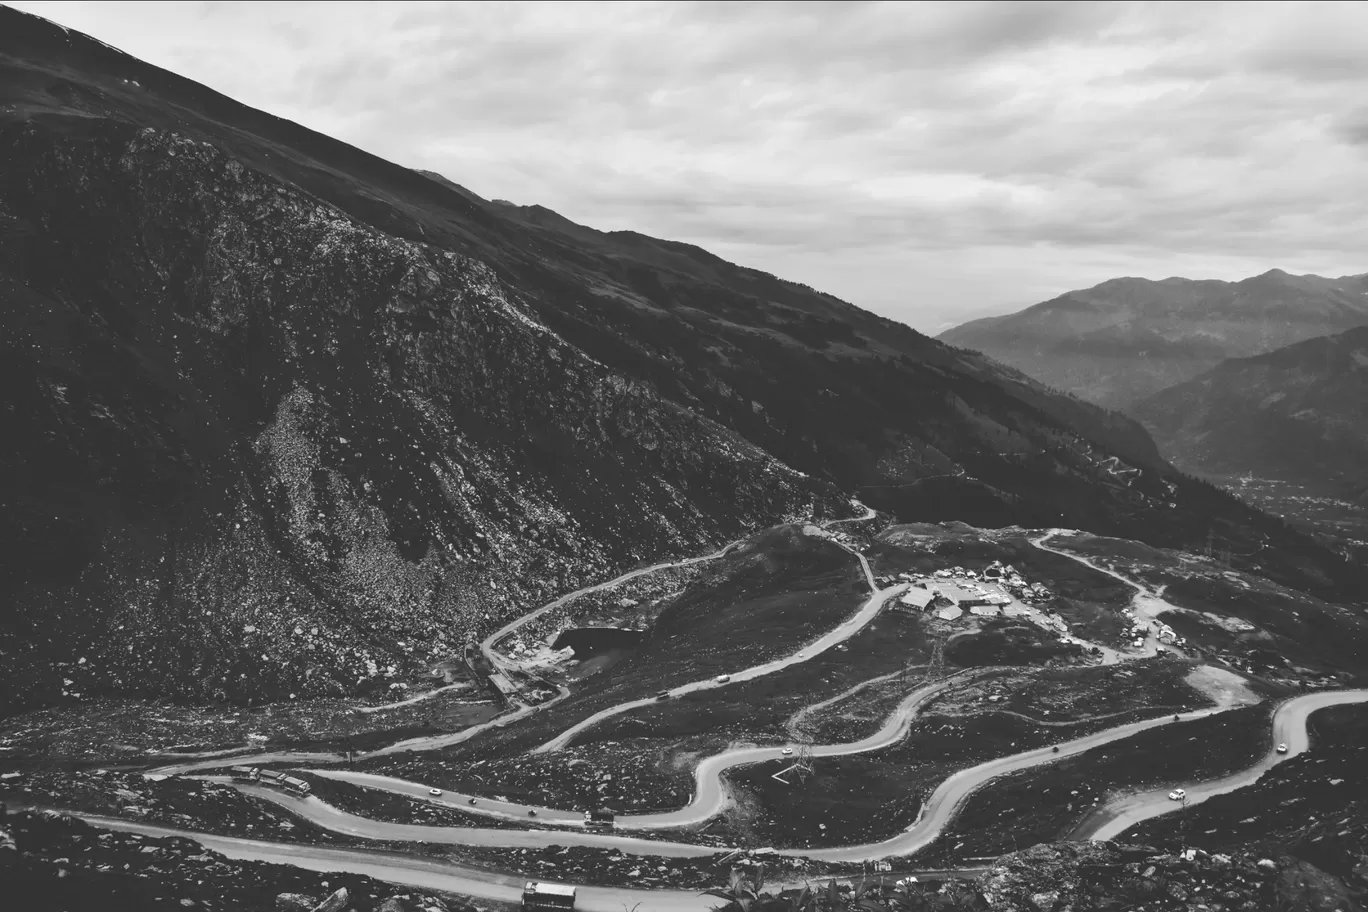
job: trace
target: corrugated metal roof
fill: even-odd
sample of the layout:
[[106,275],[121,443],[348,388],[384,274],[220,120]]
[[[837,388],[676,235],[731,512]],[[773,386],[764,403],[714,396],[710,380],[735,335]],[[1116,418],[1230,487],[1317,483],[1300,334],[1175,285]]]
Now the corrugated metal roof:
[[903,604],[910,605],[920,608],[926,607],[935,597],[935,593],[931,592],[926,589],[916,587],[912,587],[902,596],[900,600]]

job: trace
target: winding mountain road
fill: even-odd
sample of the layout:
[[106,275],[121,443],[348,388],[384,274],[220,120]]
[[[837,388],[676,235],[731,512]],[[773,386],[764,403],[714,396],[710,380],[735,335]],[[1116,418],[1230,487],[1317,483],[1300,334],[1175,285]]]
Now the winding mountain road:
[[[1313,712],[1328,707],[1368,702],[1368,690],[1313,692],[1290,700],[1277,707],[1272,720],[1272,742],[1286,744],[1288,748],[1286,755],[1271,751],[1252,766],[1227,776],[1203,782],[1178,783],[1186,790],[1188,806],[1254,784],[1263,774],[1278,764],[1293,758],[1310,749],[1306,723]],[[1145,820],[1178,810],[1182,805],[1168,798],[1170,787],[1166,787],[1123,797],[1106,803],[1079,825],[1070,838],[1078,840],[1104,841],[1114,839],[1127,829]]]
[[[300,799],[263,787],[238,785],[244,792],[277,804],[326,829],[359,838],[499,847],[576,846],[612,847],[628,853],[673,857],[700,857],[723,850],[694,844],[565,830],[511,830],[384,823],[344,812],[315,798]],[[823,861],[859,863],[915,853],[935,840],[973,792],[996,777],[1053,762],[1165,725],[1176,724],[1173,715],[1137,721],[1055,745],[995,759],[958,772],[943,781],[925,801],[919,818],[901,834],[878,843],[830,848],[777,850],[777,855]],[[1289,745],[1288,754],[1270,753],[1247,770],[1189,786],[1189,804],[1251,784],[1266,770],[1307,750],[1306,720],[1313,711],[1330,706],[1368,702],[1368,689],[1307,694],[1285,702],[1273,716],[1273,736]],[[618,817],[618,825],[625,829],[651,830],[687,826],[705,820],[726,804],[720,773],[733,766],[780,759],[777,747],[734,750],[703,761],[696,775],[700,791],[688,809],[660,814]],[[1110,838],[1142,820],[1179,809],[1179,804],[1167,800],[1166,788],[1109,804],[1080,829],[1081,836],[1097,840]],[[813,757],[843,756],[880,749],[901,740],[918,709],[937,694],[946,682],[936,682],[910,694],[877,733],[854,743],[813,747]],[[422,785],[337,771],[331,777],[414,797],[427,797]],[[537,809],[541,822],[566,826],[576,822],[577,814],[553,809]],[[493,811],[498,815],[527,819],[516,812],[525,806],[504,803]],[[1180,719],[1199,718],[1220,709],[1180,714]]]

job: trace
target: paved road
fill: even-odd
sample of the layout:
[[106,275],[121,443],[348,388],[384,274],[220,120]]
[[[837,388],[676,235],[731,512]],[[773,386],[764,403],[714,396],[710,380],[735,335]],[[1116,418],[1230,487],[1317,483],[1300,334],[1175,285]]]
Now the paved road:
[[1081,824],[1071,839],[1101,841],[1113,839],[1129,828],[1145,820],[1181,809],[1182,804],[1168,799],[1168,793],[1172,787],[1183,787],[1187,792],[1187,805],[1193,805],[1213,796],[1227,793],[1253,784],[1267,771],[1279,763],[1286,761],[1310,749],[1306,725],[1309,715],[1319,709],[1341,705],[1368,702],[1368,690],[1318,692],[1297,697],[1282,704],[1275,712],[1272,722],[1272,744],[1287,743],[1288,753],[1279,755],[1274,749],[1252,766],[1228,776],[1203,782],[1179,783],[1163,788],[1121,798],[1106,804]]
[[[421,889],[453,892],[485,900],[518,904],[525,878],[403,855],[360,850],[269,842],[212,835],[128,821],[81,814],[81,818],[103,828],[152,836],[180,836],[193,839],[206,848],[236,860],[285,864],[320,872],[344,872],[369,876],[385,882]],[[650,890],[586,886],[577,887],[576,912],[622,912],[639,904],[653,912],[705,912],[717,902],[694,891],[674,890]]]

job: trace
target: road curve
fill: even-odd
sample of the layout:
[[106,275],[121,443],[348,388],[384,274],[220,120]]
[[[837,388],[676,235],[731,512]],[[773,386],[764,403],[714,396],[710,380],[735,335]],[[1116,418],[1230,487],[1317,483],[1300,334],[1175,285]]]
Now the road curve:
[[[713,678],[671,688],[672,697],[694,692],[713,689],[747,681],[779,671],[812,658],[845,641],[868,625],[878,614],[888,600],[903,593],[909,586],[905,583],[882,589],[874,588],[873,593],[852,616],[816,640],[803,646],[792,655],[730,674],[728,682],[720,682]],[[531,750],[534,755],[563,749],[579,734],[604,720],[639,707],[652,705],[657,701],[653,696],[614,705],[575,724],[547,742]],[[859,559],[868,579],[873,582],[863,555],[853,552]]]
[[1280,705],[1272,718],[1272,742],[1285,743],[1288,748],[1287,754],[1278,754],[1273,748],[1255,764],[1231,775],[1202,782],[1181,783],[1116,799],[1105,804],[1084,820],[1070,838],[1077,840],[1105,841],[1113,839],[1129,828],[1147,819],[1180,810],[1183,805],[1167,798],[1171,787],[1179,786],[1186,790],[1188,806],[1199,803],[1213,796],[1228,793],[1253,784],[1269,769],[1308,750],[1309,740],[1306,724],[1311,713],[1327,707],[1368,702],[1368,690],[1318,692],[1299,696]]

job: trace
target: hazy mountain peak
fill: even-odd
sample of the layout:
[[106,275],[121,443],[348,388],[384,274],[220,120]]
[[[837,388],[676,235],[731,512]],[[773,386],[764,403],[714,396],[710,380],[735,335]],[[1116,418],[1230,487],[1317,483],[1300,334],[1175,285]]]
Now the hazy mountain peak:
[[977,349],[1052,385],[1108,407],[1119,407],[1193,377],[1227,358],[1252,355],[1298,341],[1368,323],[1368,276],[1351,276],[1334,279],[1313,275],[1296,276],[1279,268],[1236,282],[1174,278],[1157,281],[1124,276],[1060,296],[1016,313],[971,323],[944,332],[938,337],[956,345]]

